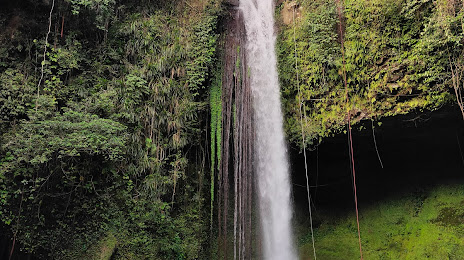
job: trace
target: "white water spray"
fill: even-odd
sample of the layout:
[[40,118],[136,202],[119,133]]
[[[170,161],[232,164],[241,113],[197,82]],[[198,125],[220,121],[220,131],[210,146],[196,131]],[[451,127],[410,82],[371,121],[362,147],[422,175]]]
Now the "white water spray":
[[290,184],[286,142],[284,136],[282,116],[275,49],[276,37],[274,33],[274,16],[275,0],[240,0],[240,8],[243,12],[247,39],[246,53],[254,105],[255,126],[256,136],[255,145],[259,194],[260,214],[263,237],[263,248],[264,258],[270,260],[292,260],[297,258],[293,245],[294,244],[291,227],[292,209],[290,201],[291,188]]

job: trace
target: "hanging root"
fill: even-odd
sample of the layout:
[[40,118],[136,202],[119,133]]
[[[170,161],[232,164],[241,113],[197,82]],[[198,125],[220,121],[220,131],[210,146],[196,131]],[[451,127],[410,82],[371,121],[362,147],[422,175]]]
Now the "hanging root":
[[63,14],[62,20],[61,31],[61,35],[60,33],[62,39],[63,37],[64,23],[64,16]]
[[458,105],[462,114],[464,120],[464,102],[462,94],[462,80],[463,76],[464,66],[460,60],[455,58],[454,58],[453,62],[449,57],[449,62],[452,75],[452,83]]
[[371,120],[372,131],[373,135],[373,139],[375,148],[377,155],[378,158],[382,169],[384,168],[383,163],[380,156],[377,145],[375,134],[374,125],[373,120]]
[[55,4],[55,0],[53,0],[49,15],[49,22],[48,31],[46,35],[44,47],[43,60],[41,63],[41,76],[37,85],[37,98],[35,106],[35,110],[37,111],[38,107],[38,100],[40,96],[40,86],[42,82],[44,75],[44,67],[46,59],[46,54],[48,42],[48,38],[51,31],[52,19],[52,15],[54,8]]
[[[356,179],[355,168],[355,164],[353,152],[352,132],[351,127],[351,112],[349,108],[347,112],[348,124],[348,133],[349,145],[351,169],[352,173],[353,181],[354,199],[355,201],[356,217],[358,234],[358,238],[360,255],[361,260],[363,260],[363,256],[361,239],[360,230],[359,217],[357,196]],[[344,37],[342,23],[343,25],[343,12],[342,7],[343,9],[342,3],[340,3],[340,0],[336,0],[337,7],[338,11],[339,21],[339,29],[341,46],[343,66],[342,70],[343,72],[343,81],[345,89],[346,106],[349,107],[349,98],[347,85],[346,74],[346,66],[344,44]]]
[[[229,195],[229,174],[233,173],[233,188],[234,192],[233,209],[233,255],[234,259],[251,259],[251,211],[252,141],[253,134],[251,122],[252,108],[250,104],[251,94],[247,73],[245,50],[239,46],[244,46],[246,37],[243,19],[238,10],[233,10],[233,19],[228,25],[229,32],[226,37],[225,44],[225,56],[224,73],[222,79],[222,142],[218,140],[217,144],[222,146],[221,151],[222,157],[218,162],[219,166],[218,213],[219,228],[221,244],[221,259],[228,259],[228,237],[227,230]],[[233,150],[233,157],[229,154]]]
[[[312,215],[311,198],[309,181],[307,160],[304,129],[303,114],[303,110],[302,106],[304,106],[301,99],[299,102],[299,109],[301,126],[301,130],[302,140],[305,168],[306,185],[308,200],[308,208],[310,220],[310,225],[312,242],[314,259],[316,260],[317,258],[316,254],[314,234],[313,225]],[[298,59],[296,39],[296,35],[295,12],[295,8],[293,8],[293,25],[295,53],[295,63],[296,77],[298,92],[298,98],[301,98],[301,94],[299,82],[298,65]],[[305,122],[306,120],[306,112],[305,114]]]

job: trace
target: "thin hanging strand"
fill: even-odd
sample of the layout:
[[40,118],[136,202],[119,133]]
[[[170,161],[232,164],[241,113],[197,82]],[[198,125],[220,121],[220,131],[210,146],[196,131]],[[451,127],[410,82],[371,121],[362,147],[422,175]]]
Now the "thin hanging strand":
[[382,169],[384,168],[384,166],[379,153],[377,144],[375,135],[374,124],[372,119],[371,122],[373,136],[373,139],[375,148],[377,155],[378,158]]
[[[316,253],[313,226],[311,200],[308,172],[307,159],[305,144],[305,138],[304,131],[302,102],[300,99],[299,104],[300,119],[301,125],[301,130],[303,149],[305,168],[306,185],[308,200],[308,205],[310,221],[310,225],[311,233],[312,243],[314,258],[316,260],[317,258]],[[296,6],[294,6],[293,11],[293,32],[294,36],[295,58],[295,63],[296,77],[298,92],[298,96],[301,97],[300,85],[299,85],[298,62],[297,48],[296,39],[296,33],[295,12]],[[306,122],[306,115],[305,120]]]
[[[352,173],[355,205],[356,213],[356,217],[358,236],[359,247],[360,255],[360,259],[363,260],[363,256],[361,239],[359,217],[357,195],[356,179],[355,170],[355,164],[353,152],[352,136],[351,125],[351,109],[347,110],[348,116],[348,131],[349,145],[351,169]],[[345,89],[345,98],[346,106],[349,107],[349,98],[347,86],[346,73],[346,66],[344,44],[344,40],[342,26],[342,3],[340,3],[340,0],[336,0],[338,10],[339,22],[339,29],[341,42],[341,46],[343,66],[343,81]]]
[[40,86],[42,82],[44,75],[44,67],[46,59],[46,54],[48,42],[48,38],[51,31],[52,19],[52,15],[54,8],[55,4],[55,0],[53,0],[49,15],[49,22],[48,31],[46,35],[44,47],[43,60],[41,63],[41,76],[38,83],[37,88],[37,97],[35,109],[37,113],[38,105],[38,100],[40,96]]
[[317,187],[319,186],[318,182],[319,176],[319,148],[318,150],[319,144],[316,148],[316,183],[315,188],[316,186],[314,200],[317,200]]

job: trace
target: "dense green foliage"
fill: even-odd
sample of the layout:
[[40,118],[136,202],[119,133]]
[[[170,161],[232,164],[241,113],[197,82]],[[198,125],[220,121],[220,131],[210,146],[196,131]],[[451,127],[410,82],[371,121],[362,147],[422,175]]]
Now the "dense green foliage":
[[[0,12],[0,235],[15,243],[15,252],[31,253],[40,259],[185,259],[207,259],[215,253],[207,251],[217,245],[208,238],[213,223],[214,197],[216,193],[214,176],[221,159],[222,106],[221,67],[217,48],[224,8],[222,0],[42,0],[2,1]],[[344,22],[347,78],[350,104],[346,107],[342,82],[342,59],[335,2],[326,0],[300,0],[296,23],[280,24],[278,52],[287,132],[294,143],[300,139],[299,102],[304,102],[307,118],[304,127],[310,143],[340,130],[347,121],[347,110],[351,111],[355,123],[361,120],[407,113],[416,109],[435,109],[450,99],[450,62],[459,61],[462,65],[463,21],[464,12],[460,1],[407,0],[345,0]],[[295,68],[295,38],[298,57],[298,73],[302,92],[298,95]],[[51,10],[51,30],[45,42]],[[289,11],[281,7],[278,12]]]
[[[343,63],[339,27],[339,19],[336,2],[327,0],[309,1],[298,1],[297,19],[286,25],[281,22],[282,29],[279,36],[278,50],[280,75],[286,115],[286,128],[291,140],[295,142],[301,138],[298,107],[300,101],[305,104],[307,118],[304,124],[305,133],[309,136],[308,141],[317,143],[319,139],[340,131],[347,122],[348,111],[354,124],[364,119],[377,119],[381,117],[402,114],[417,110],[429,109],[433,110],[451,100],[452,75],[450,69],[451,60],[463,60],[463,22],[464,10],[462,1],[432,0],[417,1],[365,0],[342,1],[344,5],[343,31],[349,104],[345,101],[345,88],[343,84]],[[283,6],[278,11],[284,15],[291,16],[292,9]],[[298,97],[296,72],[298,74],[301,91]],[[298,71],[295,70],[295,43],[297,53]]]
[[[207,124],[209,90],[216,61],[217,22],[222,9],[221,1],[178,1],[56,0],[51,17],[52,24],[44,60],[43,55],[51,1],[10,1],[0,8],[0,155],[0,218],[5,226],[2,235],[17,240],[15,251],[30,252],[43,259],[113,259],[199,259],[208,254],[206,236],[209,232],[209,194],[201,191],[210,185],[204,180],[207,142],[203,142]],[[38,86],[43,63],[44,79]]]

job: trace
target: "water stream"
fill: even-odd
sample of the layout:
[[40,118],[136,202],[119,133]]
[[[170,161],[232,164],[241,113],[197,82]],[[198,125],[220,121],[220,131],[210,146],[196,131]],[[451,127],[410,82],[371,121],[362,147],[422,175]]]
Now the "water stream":
[[293,245],[294,243],[291,226],[292,210],[290,198],[291,191],[287,153],[287,147],[283,129],[283,122],[279,88],[275,48],[276,40],[274,29],[274,16],[275,0],[240,0],[240,8],[243,13],[247,38],[246,53],[247,57],[248,71],[250,77],[253,100],[256,139],[255,140],[255,158],[258,181],[258,191],[262,236],[263,255],[265,259],[290,260],[297,258]]

